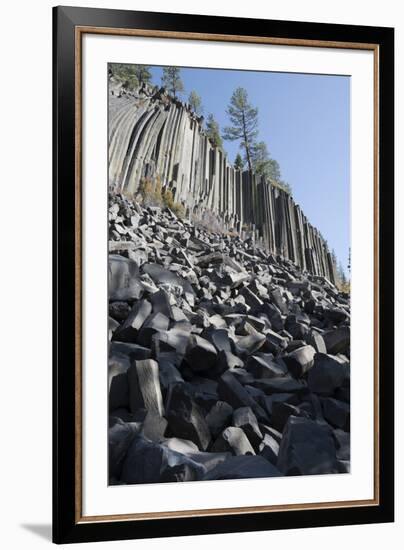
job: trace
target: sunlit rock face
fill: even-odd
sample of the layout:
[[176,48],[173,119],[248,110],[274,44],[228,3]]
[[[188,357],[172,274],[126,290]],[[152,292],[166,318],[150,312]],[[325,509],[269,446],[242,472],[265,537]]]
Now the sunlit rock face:
[[157,177],[163,186],[171,189],[175,202],[183,204],[187,217],[214,215],[226,230],[233,230],[243,237],[243,232],[248,232],[272,254],[290,260],[296,265],[314,275],[322,276],[335,283],[335,268],[326,243],[318,230],[310,224],[300,208],[289,194],[254,173],[236,170],[229,162],[225,151],[212,145],[203,128],[203,117],[199,117],[189,109],[188,105],[171,97],[162,89],[145,86],[132,92],[123,94],[118,90],[109,89],[109,184],[111,190],[135,195],[143,178],[150,178],[153,182]]

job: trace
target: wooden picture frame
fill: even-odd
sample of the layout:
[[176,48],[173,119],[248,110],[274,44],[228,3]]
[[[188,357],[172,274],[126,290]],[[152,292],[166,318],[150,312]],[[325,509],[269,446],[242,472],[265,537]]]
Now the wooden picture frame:
[[[53,541],[63,543],[282,529],[349,524],[391,522],[394,518],[394,190],[394,30],[389,28],[156,13],[70,7],[56,7],[53,12],[53,181],[53,314],[54,318],[53,381]],[[373,499],[236,508],[192,510],[177,512],[133,514],[86,516],[82,513],[82,331],[82,164],[82,39],[87,34],[152,37],[167,39],[283,45],[312,48],[347,49],[372,51],[374,60],[374,254],[374,416],[372,420],[374,431],[374,495]]]

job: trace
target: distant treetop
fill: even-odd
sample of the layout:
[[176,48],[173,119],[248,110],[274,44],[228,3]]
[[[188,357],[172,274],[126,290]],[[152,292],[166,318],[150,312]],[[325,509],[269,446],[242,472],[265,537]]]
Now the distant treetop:
[[202,102],[201,98],[198,93],[194,90],[192,90],[189,95],[188,99],[188,103],[193,111],[198,115],[201,115],[203,111]]
[[209,114],[206,123],[206,133],[211,142],[213,146],[221,148],[223,143],[220,133],[220,128],[218,122],[214,118],[213,114]]
[[162,84],[174,98],[178,98],[178,93],[182,93],[184,90],[184,85],[180,76],[181,72],[179,67],[172,66],[168,66],[163,68]]
[[109,65],[110,76],[113,76],[116,80],[122,84],[122,87],[128,90],[132,90],[139,86],[142,83],[150,83],[152,77],[149,65],[124,64],[122,63],[113,63]]
[[242,170],[244,166],[244,162],[239,152],[236,156],[234,163],[234,168],[237,170]]
[[244,150],[247,164],[250,171],[253,169],[252,158],[252,148],[255,140],[258,134],[258,108],[254,108],[249,101],[247,91],[243,88],[239,87],[233,92],[227,111],[231,124],[224,129],[223,139],[231,141],[240,141],[240,147]]

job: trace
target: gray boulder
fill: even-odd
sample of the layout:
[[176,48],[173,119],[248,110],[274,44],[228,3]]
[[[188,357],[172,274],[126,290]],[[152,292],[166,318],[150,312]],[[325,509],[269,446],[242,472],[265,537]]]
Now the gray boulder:
[[233,414],[233,425],[243,430],[254,449],[257,449],[263,437],[259,427],[257,419],[254,413],[250,407],[242,407],[235,410]]
[[251,478],[256,478],[277,477],[283,474],[267,460],[263,457],[259,456],[254,456],[244,455],[242,456],[235,456],[228,459],[218,465],[207,473],[202,479],[207,480],[244,479]]
[[313,346],[307,345],[302,347],[301,347],[283,357],[283,359],[287,366],[290,373],[296,378],[300,378],[313,367],[314,363],[314,359],[316,352]]
[[149,410],[146,414],[145,418],[143,422],[141,433],[144,437],[151,441],[157,442],[161,440],[164,436],[168,423],[166,419],[162,416],[156,413],[155,411]]
[[139,432],[141,428],[141,423],[127,423],[123,421],[118,417],[110,416],[109,420],[108,441],[108,456],[109,474],[110,478],[120,479],[122,464],[125,458],[128,449],[133,439]]
[[311,391],[322,396],[332,396],[336,390],[342,386],[348,372],[340,362],[330,355],[319,353],[317,353],[314,360],[314,365],[308,374],[308,385]]
[[350,347],[350,327],[340,327],[336,329],[328,332],[323,335],[326,347],[329,354],[335,355],[339,353],[343,353],[344,354],[349,353]]
[[206,371],[212,368],[216,365],[217,353],[215,346],[207,340],[194,334],[189,340],[185,356],[185,360],[194,372]]
[[223,401],[218,401],[210,410],[205,419],[211,433],[213,437],[217,437],[223,430],[226,427],[230,424],[232,418],[233,412],[233,408],[227,403]]
[[281,442],[278,457],[277,466],[282,473],[289,476],[296,475],[306,475],[338,473],[339,471],[336,454],[336,448],[331,428],[324,424],[305,418],[301,418],[294,416],[290,416],[286,425]]
[[324,418],[333,426],[341,429],[345,431],[350,431],[350,406],[346,403],[333,398],[325,398],[321,400],[323,409]]
[[259,446],[259,455],[262,456],[274,465],[276,466],[278,458],[279,452],[279,443],[274,437],[267,433],[264,437],[262,441]]
[[134,305],[125,321],[114,334],[114,339],[125,342],[131,342],[135,343],[138,333],[146,319],[148,318],[152,311],[152,305],[146,300],[139,300]]
[[185,384],[175,384],[169,387],[166,410],[166,417],[168,421],[170,429],[176,437],[190,440],[196,444],[200,450],[206,450],[210,442],[211,438],[209,428],[203,415],[202,411],[187,391]]
[[109,299],[112,300],[123,301],[136,299],[140,299],[144,291],[139,276],[139,270],[138,266],[134,261],[119,255],[109,254],[109,278],[108,282],[109,294]]
[[215,452],[230,452],[234,455],[243,455],[248,454],[255,455],[255,452],[249,440],[243,430],[237,427],[232,426],[227,428],[218,436],[213,445],[211,450]]
[[154,412],[160,416],[164,416],[164,408],[160,385],[158,363],[152,359],[148,359],[143,361],[135,361],[133,365],[128,369],[129,397],[130,408],[132,412],[142,408]]
[[149,441],[140,436],[135,436],[131,443],[122,466],[121,480],[125,483],[129,484],[144,483],[155,483],[173,481],[194,481],[203,478],[206,472],[206,468],[190,459],[185,455],[172,450],[162,444]]

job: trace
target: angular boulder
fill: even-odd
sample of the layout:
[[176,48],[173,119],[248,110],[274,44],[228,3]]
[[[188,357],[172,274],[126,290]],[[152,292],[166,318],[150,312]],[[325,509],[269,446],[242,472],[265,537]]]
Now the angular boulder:
[[336,329],[328,332],[323,335],[323,336],[328,353],[334,355],[341,353],[345,354],[349,353],[350,345],[350,327],[340,327]]
[[268,418],[264,409],[263,409],[230,371],[226,371],[219,379],[218,390],[219,398],[228,403],[234,408],[244,407],[247,406],[251,407],[255,414],[260,420]]
[[217,358],[217,352],[215,346],[207,340],[197,335],[192,335],[188,343],[185,355],[185,360],[192,370],[196,372],[207,371],[215,367]]
[[243,407],[236,409],[233,413],[233,426],[240,428],[243,430],[254,449],[257,449],[263,437],[259,427],[257,419],[254,413],[250,407]]
[[346,403],[333,398],[323,398],[321,401],[323,410],[324,418],[333,426],[348,432],[350,429],[350,405]]
[[141,423],[127,423],[123,421],[118,417],[110,416],[109,420],[108,441],[108,457],[109,477],[112,478],[119,479],[121,474],[122,464],[125,458],[128,449],[133,439],[139,432],[141,428]]
[[259,446],[259,456],[262,456],[274,465],[276,466],[278,458],[279,450],[279,443],[274,437],[267,433],[264,437],[262,441]]
[[233,408],[227,403],[223,401],[218,401],[210,410],[205,419],[209,428],[210,432],[213,437],[217,437],[223,430],[224,428],[228,426],[232,418],[233,412]]
[[277,477],[283,474],[273,465],[263,457],[257,456],[241,455],[243,456],[234,456],[222,462],[206,474],[202,479],[207,480],[244,479],[251,478],[256,478]]
[[313,367],[314,363],[314,359],[316,352],[313,346],[309,345],[301,347],[290,353],[284,356],[283,359],[286,364],[289,371],[295,378],[300,378]]
[[161,440],[164,436],[168,423],[166,419],[162,416],[153,411],[149,410],[146,415],[144,420],[142,426],[141,434],[147,439],[151,441],[157,442]]
[[150,347],[151,345],[153,335],[159,332],[164,332],[168,330],[169,324],[169,318],[162,313],[156,312],[158,313],[152,313],[144,322],[141,329],[138,334],[137,338],[137,342],[141,345],[146,347]]
[[200,407],[196,404],[191,395],[187,392],[185,384],[175,384],[169,387],[166,409],[166,416],[171,431],[176,437],[190,440],[196,444],[200,450],[206,450],[210,442],[211,438],[210,431]]
[[126,454],[122,467],[121,480],[125,483],[129,484],[146,483],[155,483],[173,481],[194,481],[203,478],[206,472],[206,468],[190,459],[185,455],[172,450],[162,444],[152,442],[140,436],[135,436]]
[[342,386],[346,377],[346,370],[340,362],[336,360],[333,356],[321,353],[317,353],[314,359],[314,363],[313,368],[309,371],[307,380],[310,390],[314,393],[323,396],[332,396],[336,390]]
[[217,438],[212,446],[212,451],[217,452],[230,452],[234,455],[244,455],[248,454],[255,455],[255,452],[251,444],[243,430],[237,427],[232,426],[225,429]]
[[325,425],[306,418],[301,418],[294,416],[290,416],[284,431],[280,446],[278,457],[277,466],[282,473],[289,476],[300,475],[330,474],[339,472],[336,453],[336,447],[331,428]]
[[123,342],[131,342],[136,343],[136,338],[140,329],[147,318],[148,318],[152,311],[152,305],[146,300],[139,300],[134,305],[128,316],[124,322],[115,332],[114,339]]
[[151,359],[140,361],[135,361],[133,365],[127,371],[129,386],[129,400],[130,408],[133,413],[142,408],[154,412],[160,416],[164,416],[164,409],[160,385],[158,363]]
[[279,402],[273,404],[272,408],[271,425],[278,431],[282,433],[284,428],[287,423],[290,416],[302,417],[307,417],[307,414],[298,407],[289,403],[285,402]]
[[120,255],[109,254],[109,277],[108,281],[109,297],[110,301],[122,301],[140,299],[144,291],[139,276],[139,269],[137,264],[133,261]]
[[[263,378],[272,378],[281,376],[285,373],[280,367],[280,366],[270,359],[265,359],[265,353],[260,355],[253,355],[249,357],[246,363],[246,369],[256,378],[262,379]],[[270,353],[268,357],[272,357]]]

